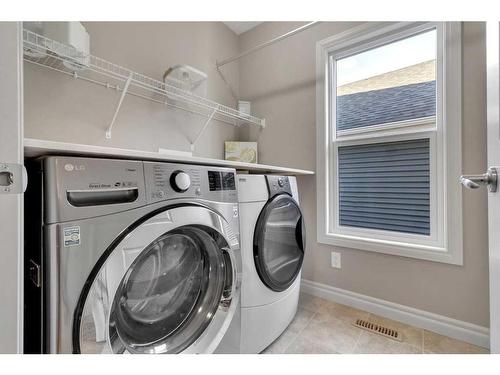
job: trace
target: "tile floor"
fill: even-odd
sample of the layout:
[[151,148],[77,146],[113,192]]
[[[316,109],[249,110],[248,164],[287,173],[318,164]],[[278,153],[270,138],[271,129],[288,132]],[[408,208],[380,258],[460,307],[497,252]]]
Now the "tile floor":
[[[423,353],[432,354],[436,353],[443,354],[447,353],[486,354],[489,350],[460,341],[372,314],[343,305],[331,302],[317,297],[302,293],[300,297],[298,310],[294,319],[287,329],[276,341],[263,351],[264,354],[293,354],[352,353],[369,354],[373,353],[394,354],[412,354]],[[401,342],[391,339],[363,330],[352,325],[356,318],[360,318],[398,330],[403,338]]]

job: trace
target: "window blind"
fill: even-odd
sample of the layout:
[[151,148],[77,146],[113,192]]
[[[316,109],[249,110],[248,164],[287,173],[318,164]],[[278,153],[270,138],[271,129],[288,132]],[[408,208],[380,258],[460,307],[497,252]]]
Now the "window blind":
[[414,140],[338,147],[339,195],[339,213],[341,226],[347,226],[426,235],[430,235],[430,187],[429,164],[429,139]]

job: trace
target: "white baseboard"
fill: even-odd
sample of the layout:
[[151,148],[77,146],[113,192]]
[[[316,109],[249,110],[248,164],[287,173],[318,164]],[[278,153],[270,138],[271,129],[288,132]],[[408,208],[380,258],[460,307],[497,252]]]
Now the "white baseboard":
[[302,279],[301,284],[301,291],[305,293],[343,304],[398,321],[476,345],[489,349],[489,329],[481,326],[421,310],[411,307],[371,297],[331,286],[308,280]]

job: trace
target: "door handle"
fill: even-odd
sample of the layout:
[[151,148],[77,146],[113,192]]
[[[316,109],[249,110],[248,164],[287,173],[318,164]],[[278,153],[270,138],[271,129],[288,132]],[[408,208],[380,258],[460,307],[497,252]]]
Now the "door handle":
[[477,189],[481,186],[484,185],[488,186],[488,190],[491,192],[496,192],[497,190],[498,177],[497,168],[493,167],[490,167],[485,174],[469,175],[464,175],[460,176],[460,183],[465,187],[471,189]]

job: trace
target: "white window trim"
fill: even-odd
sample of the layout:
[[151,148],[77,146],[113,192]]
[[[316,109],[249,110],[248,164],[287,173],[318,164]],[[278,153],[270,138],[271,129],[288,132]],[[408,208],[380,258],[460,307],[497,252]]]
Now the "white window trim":
[[[370,22],[318,42],[316,48],[316,106],[317,146],[317,234],[318,242],[332,245],[459,265],[463,265],[462,191],[458,181],[461,171],[461,110],[462,106],[461,79],[461,22],[440,22],[432,23],[416,22],[380,23]],[[334,133],[329,119],[332,114],[329,97],[329,87],[330,55],[353,54],[356,48],[366,49],[368,45],[378,46],[430,27],[438,28],[437,81],[438,99],[436,105],[438,109],[436,118],[430,118],[392,123]],[[429,137],[431,144],[431,198],[431,207],[435,207],[431,216],[431,236],[400,234],[386,231],[361,229],[343,227],[341,231],[333,225],[338,214],[335,178],[336,146],[335,140],[342,140],[342,145],[359,142],[362,137],[370,142],[406,139],[411,132],[415,138]]]

